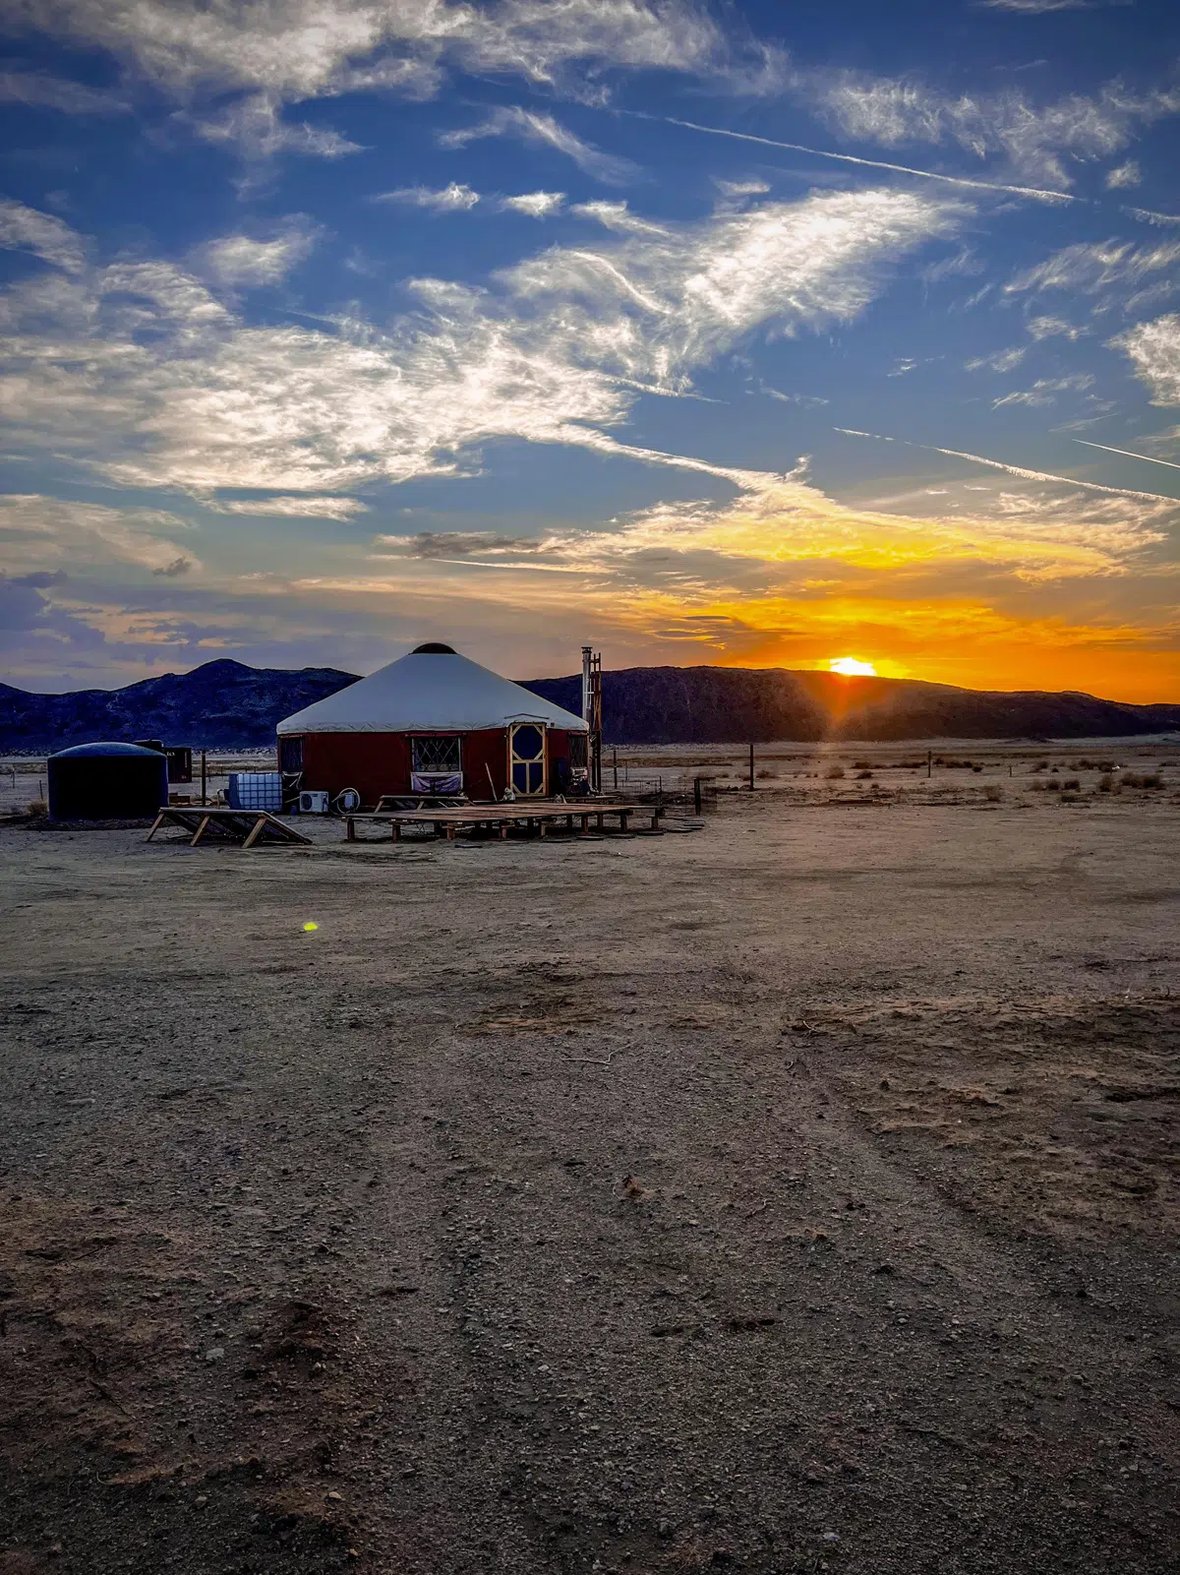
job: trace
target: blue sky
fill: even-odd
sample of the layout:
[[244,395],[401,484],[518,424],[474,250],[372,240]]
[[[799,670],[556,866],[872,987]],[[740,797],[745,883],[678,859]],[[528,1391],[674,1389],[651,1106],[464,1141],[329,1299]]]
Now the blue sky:
[[7,681],[35,689],[108,686],[226,656],[264,665],[330,664],[365,671],[425,638],[442,638],[518,677],[573,670],[583,640],[601,645],[606,663],[822,666],[851,653],[891,673],[990,687],[1071,687],[1142,700],[1180,696],[1176,531],[1180,513],[1180,17],[1174,4],[1024,0],[696,5],[692,0],[267,0],[4,0],[1,380],[8,431],[0,508],[0,666]]

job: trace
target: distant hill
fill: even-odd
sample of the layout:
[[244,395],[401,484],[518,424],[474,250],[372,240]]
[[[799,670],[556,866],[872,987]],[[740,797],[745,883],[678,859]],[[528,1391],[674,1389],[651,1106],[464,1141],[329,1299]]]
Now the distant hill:
[[91,741],[151,739],[216,749],[273,744],[277,721],[355,681],[355,675],[333,669],[310,668],[296,671],[254,668],[231,660],[216,660],[181,675],[168,674],[115,690],[85,690],[59,695],[34,694],[0,684],[0,752],[49,751]]
[[[1180,704],[1130,705],[1076,693],[978,691],[915,681],[868,678],[845,679],[823,672],[764,669],[658,667],[610,671],[603,674],[605,738],[612,743],[736,743],[797,739],[902,740],[910,738],[1078,738],[1180,732]],[[46,752],[91,740],[157,738],[167,743],[222,749],[270,745],[279,720],[355,681],[355,675],[324,667],[292,671],[253,668],[223,659],[181,675],[165,675],[113,691],[91,690],[43,696],[0,684],[0,752]],[[526,688],[571,710],[580,710],[581,676],[527,681]]]
[[[1180,704],[1132,705],[1073,692],[980,691],[910,680],[840,677],[827,672],[771,669],[657,667],[612,671],[603,674],[604,731],[608,741],[655,743],[720,743],[841,737],[877,741],[919,738],[1049,738],[1116,736],[1169,732],[1180,729]],[[569,709],[580,710],[581,676],[528,682],[527,688]]]

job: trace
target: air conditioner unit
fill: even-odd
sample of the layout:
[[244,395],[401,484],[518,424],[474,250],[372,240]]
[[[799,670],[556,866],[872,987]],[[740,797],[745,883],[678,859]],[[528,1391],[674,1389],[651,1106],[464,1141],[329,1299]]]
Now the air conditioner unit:
[[329,810],[329,795],[328,791],[310,790],[304,790],[299,793],[298,807],[301,814],[327,814]]

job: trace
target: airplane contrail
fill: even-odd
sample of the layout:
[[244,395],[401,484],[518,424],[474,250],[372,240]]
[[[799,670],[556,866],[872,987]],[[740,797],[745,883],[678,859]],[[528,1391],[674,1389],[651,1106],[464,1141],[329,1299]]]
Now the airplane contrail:
[[1180,470],[1180,464],[1131,451],[1094,442],[1088,440],[1074,439],[1077,443],[1145,461],[1151,463]]
[[1084,481],[1015,465],[971,453],[858,430],[835,427],[835,431],[848,435],[881,441],[942,454],[949,457],[956,457],[1024,479],[1047,482],[1150,502],[1161,501],[1180,507],[1180,499],[1171,496]]
[[693,122],[673,117],[657,116],[642,111],[623,111],[636,118],[657,119],[669,124],[709,134],[806,154],[854,165],[910,175],[963,187],[1010,194],[1048,203],[1075,203],[1089,200],[1070,194],[944,174],[888,162],[874,160]]
[[[640,111],[619,111],[632,117],[653,120],[704,133],[829,159],[852,165],[909,175],[963,187],[1013,195],[1051,204],[1079,203],[1092,206],[1101,206],[1094,199],[1069,193],[946,174],[884,161],[875,160],[748,133]],[[1180,216],[1120,204],[1119,211],[1139,221],[1159,226],[1180,224]]]

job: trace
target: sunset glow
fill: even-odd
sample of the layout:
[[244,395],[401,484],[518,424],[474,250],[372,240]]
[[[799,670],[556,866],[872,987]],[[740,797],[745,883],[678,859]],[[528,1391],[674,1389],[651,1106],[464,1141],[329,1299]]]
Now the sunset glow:
[[[471,657],[517,677],[573,672],[586,642],[612,667],[776,667],[994,689],[1076,689],[1136,702],[1180,695],[1176,541],[1180,522],[1180,309],[1171,172],[1180,109],[1163,40],[1147,48],[1140,16],[1162,0],[959,0],[952,35],[928,28],[929,5],[790,7],[764,0],[452,0],[381,6],[365,0],[9,2],[20,58],[0,85],[9,172],[0,201],[0,390],[11,412],[0,501],[0,681],[41,691],[116,686],[226,658],[255,666],[368,672],[424,641],[458,641]],[[142,183],[127,208],[124,171]]]
[[876,668],[871,663],[849,656],[831,659],[829,666],[831,672],[845,676],[877,676]]

